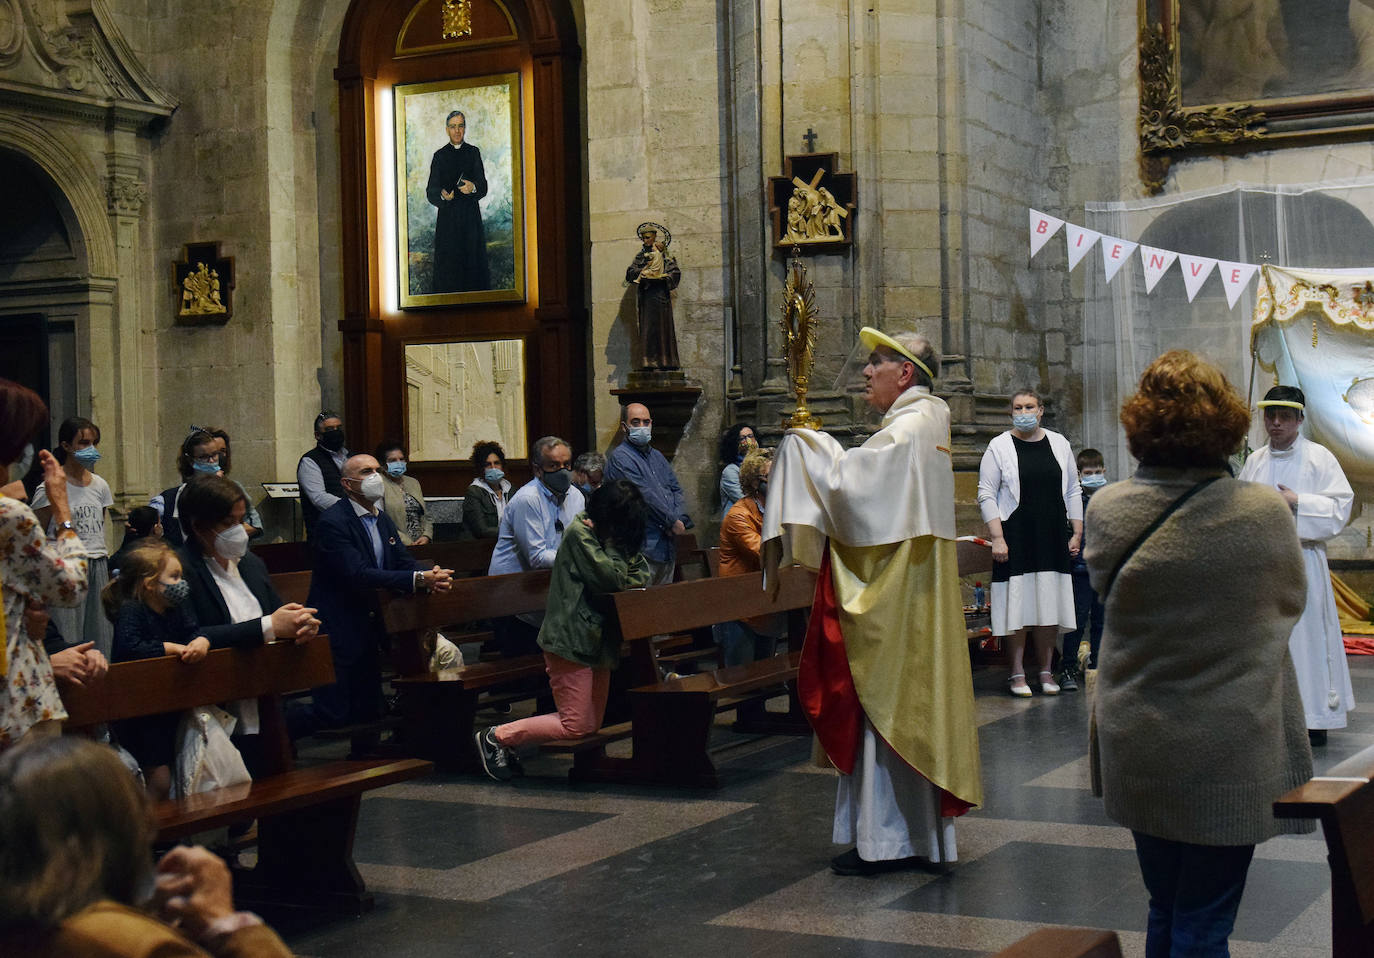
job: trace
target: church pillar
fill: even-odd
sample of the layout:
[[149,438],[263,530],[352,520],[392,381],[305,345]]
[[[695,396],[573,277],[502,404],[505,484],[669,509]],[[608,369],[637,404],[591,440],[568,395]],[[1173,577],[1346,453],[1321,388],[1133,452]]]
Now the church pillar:
[[155,434],[157,392],[156,347],[145,319],[149,305],[149,260],[143,240],[144,214],[148,196],[145,171],[136,135],[130,131],[113,132],[106,155],[106,198],[119,278],[117,285],[92,282],[91,332],[92,417],[108,438],[106,455],[115,447],[120,453],[102,474],[111,485],[119,509],[145,504],[156,491],[156,473],[145,449]]

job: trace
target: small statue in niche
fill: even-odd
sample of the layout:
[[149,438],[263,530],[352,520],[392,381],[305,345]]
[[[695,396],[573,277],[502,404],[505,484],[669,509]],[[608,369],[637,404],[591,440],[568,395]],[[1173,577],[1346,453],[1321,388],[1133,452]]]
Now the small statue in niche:
[[208,268],[204,262],[198,262],[195,270],[187,274],[182,284],[182,302],[180,314],[184,316],[226,313],[226,308],[221,299],[221,288],[218,271]]
[[638,227],[637,234],[643,245],[626,272],[626,282],[637,285],[636,295],[640,346],[637,370],[676,370],[680,368],[673,319],[671,293],[680,283],[681,273],[674,257],[668,250],[672,234],[661,224],[646,221]]

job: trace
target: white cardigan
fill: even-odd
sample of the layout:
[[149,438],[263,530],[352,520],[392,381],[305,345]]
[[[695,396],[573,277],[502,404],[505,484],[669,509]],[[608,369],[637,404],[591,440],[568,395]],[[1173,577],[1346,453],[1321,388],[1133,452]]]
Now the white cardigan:
[[[984,522],[994,519],[1005,521],[1019,505],[1019,465],[1011,430],[993,437],[981,461],[978,486],[978,503]],[[1068,519],[1081,521],[1083,517],[1082,497],[1075,461],[1069,441],[1059,433],[1045,429],[1046,438],[1060,467],[1062,479],[1062,491]]]

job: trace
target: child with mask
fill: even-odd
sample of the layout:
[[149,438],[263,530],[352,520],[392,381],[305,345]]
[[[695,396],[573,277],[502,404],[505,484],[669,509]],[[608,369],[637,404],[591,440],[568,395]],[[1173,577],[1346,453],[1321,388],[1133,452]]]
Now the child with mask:
[[[101,457],[98,447],[101,440],[100,428],[88,419],[74,416],[64,421],[58,430],[59,448],[56,454],[65,472],[71,519],[62,527],[74,529],[81,540],[88,563],[88,592],[85,600],[72,608],[53,607],[50,611],[51,619],[69,645],[91,642],[108,660],[111,652],[113,633],[100,608],[100,593],[109,581],[108,552],[105,535],[105,513],[114,503],[109,484],[91,470]],[[45,484],[38,484],[30,505],[51,540],[60,530],[53,518]]]
[[[1070,562],[1075,609],[1076,628],[1063,636],[1060,685],[1061,691],[1075,691],[1079,688],[1078,677],[1078,654],[1086,623],[1090,623],[1088,629],[1090,648],[1089,668],[1095,668],[1103,631],[1103,607],[1089,580],[1088,572],[1082,550]],[[1077,454],[1076,461],[1085,513],[1089,501],[1094,492],[1107,484],[1103,454],[1095,448],[1085,448]]]
[[[186,664],[203,660],[210,649],[210,640],[201,634],[187,604],[191,585],[182,578],[182,566],[175,552],[163,541],[149,541],[131,550],[123,561],[122,573],[102,591],[100,598],[107,616],[114,622],[113,663],[175,654]],[[114,724],[115,735],[141,765],[150,794],[158,799],[167,797],[171,784],[171,766],[175,759],[178,712],[121,721]]]

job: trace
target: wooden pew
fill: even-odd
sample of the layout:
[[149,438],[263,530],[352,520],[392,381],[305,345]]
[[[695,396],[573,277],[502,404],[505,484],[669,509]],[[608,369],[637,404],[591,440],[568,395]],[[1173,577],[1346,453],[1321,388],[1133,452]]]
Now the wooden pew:
[[415,559],[453,570],[456,577],[486,576],[497,539],[472,540],[435,541],[422,546],[408,547]]
[[313,564],[309,544],[303,541],[268,543],[254,546],[252,550],[255,555],[262,560],[271,574],[309,570]]
[[[629,670],[631,722],[570,742],[549,743],[543,750],[575,754],[569,779],[666,784],[696,787],[718,787],[719,777],[707,747],[715,713],[763,697],[770,697],[787,684],[793,707],[785,716],[768,716],[756,731],[806,733],[810,731],[797,703],[794,686],[805,629],[805,612],[812,606],[816,574],[797,567],[781,571],[777,593],[764,592],[760,574],[697,580],[615,594],[615,611],[631,654],[621,668]],[[706,628],[711,625],[771,613],[787,613],[789,653],[752,663],[661,681],[653,637],[664,633]],[[607,756],[604,746],[623,737],[631,737],[634,750],[629,758]]]
[[1122,953],[1116,932],[1077,928],[1044,928],[1037,931],[995,954],[991,958],[1122,958]]
[[1287,793],[1273,804],[1274,813],[1277,818],[1315,818],[1321,823],[1327,846],[1332,882],[1332,958],[1366,958],[1374,953],[1374,838],[1374,783],[1374,747],[1370,747]]
[[294,571],[295,572],[272,573],[271,578],[272,585],[285,603],[296,602],[305,605],[309,605],[307,601],[312,575],[311,571]]
[[387,598],[383,602],[384,624],[391,638],[399,676],[392,680],[403,719],[402,729],[407,748],[448,768],[476,771],[481,766],[473,740],[475,712],[496,693],[524,684],[524,691],[514,697],[530,698],[529,688],[545,676],[543,655],[536,654],[471,664],[448,672],[430,673],[418,654],[422,635],[430,628],[444,628],[545,609],[551,571],[538,571],[455,580],[451,592]]
[[362,793],[429,773],[433,765],[420,760],[338,761],[296,770],[281,710],[281,694],[331,683],[335,677],[328,641],[322,636],[304,644],[276,643],[249,649],[213,650],[201,663],[185,664],[171,656],[113,664],[102,682],[62,692],[70,729],[246,698],[258,699],[261,729],[262,770],[253,782],[157,803],[154,810],[159,840],[170,841],[223,826],[258,820],[258,865],[235,881],[238,898],[246,904],[320,907],[359,913],[373,904],[352,859],[353,840]]
[[[464,577],[485,575],[496,543],[494,539],[482,540],[460,540],[431,542],[423,546],[409,547],[409,551],[417,559],[452,569],[457,576]],[[308,542],[294,541],[259,545],[253,548],[253,553],[263,560],[271,574],[307,572],[312,568],[313,560]]]

